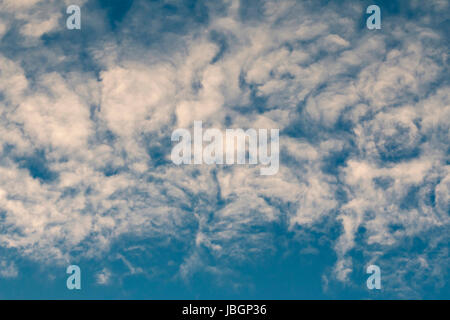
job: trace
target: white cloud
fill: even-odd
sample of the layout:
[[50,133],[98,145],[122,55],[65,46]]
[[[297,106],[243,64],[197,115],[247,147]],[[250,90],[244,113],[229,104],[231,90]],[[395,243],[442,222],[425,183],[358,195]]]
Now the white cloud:
[[104,268],[98,273],[97,274],[97,283],[101,285],[107,285],[110,283],[112,275],[111,271],[106,268]]
[[56,28],[58,24],[61,15],[55,14],[54,15],[49,18],[50,19],[42,20],[33,20],[24,25],[24,26],[21,31],[22,34],[26,36],[34,37],[38,38],[42,36],[44,34]]
[[17,277],[19,273],[17,268],[13,262],[9,262],[4,260],[0,260],[0,277],[5,278],[15,278]]
[[[67,262],[73,254],[88,257],[101,256],[124,234],[147,238],[160,236],[173,237],[188,243],[189,249],[178,271],[185,278],[197,270],[215,271],[223,266],[210,264],[204,250],[219,261],[228,259],[245,260],[274,250],[273,233],[253,231],[286,218],[288,231],[304,228],[318,228],[327,217],[340,224],[341,233],[333,245],[338,258],[334,268],[338,280],[350,281],[355,262],[350,254],[353,249],[361,250],[371,261],[407,239],[448,224],[449,167],[446,162],[449,134],[450,101],[447,87],[439,84],[446,71],[443,65],[447,52],[440,46],[441,36],[422,21],[394,26],[391,34],[364,33],[356,27],[352,17],[362,8],[350,5],[340,12],[329,6],[317,12],[308,4],[294,1],[266,2],[261,21],[240,20],[237,0],[220,17],[212,16],[210,24],[188,31],[162,56],[139,56],[139,49],[121,47],[121,42],[132,33],[133,29],[88,44],[87,50],[102,69],[97,76],[90,72],[39,69],[33,76],[26,72],[36,56],[0,57],[0,89],[2,93],[0,125],[2,156],[0,163],[0,199],[1,247],[17,249],[23,255],[48,262]],[[170,150],[170,134],[175,128],[192,126],[194,119],[217,128],[280,128],[281,165],[278,175],[261,178],[258,167],[241,167],[175,166],[160,159]],[[2,8],[14,12],[13,19],[21,20],[20,33],[34,39],[58,29],[59,14],[44,10],[54,2],[6,1]],[[45,155],[42,160],[55,177],[51,182],[35,176],[23,161],[42,149]],[[435,261],[425,254],[405,265],[438,272]],[[99,284],[108,284],[113,273],[106,267],[96,275]],[[148,272],[119,254],[131,274]],[[224,52],[210,37],[211,30],[224,35]],[[414,207],[404,204],[411,189],[416,190]],[[195,226],[188,239],[180,232],[188,222]],[[2,261],[0,267],[14,275],[15,266]],[[366,239],[357,240],[359,227],[367,228]],[[63,62],[67,57],[57,50],[51,56]],[[0,29],[0,36],[13,25],[9,19]],[[396,232],[390,229],[392,225],[402,225]],[[434,194],[434,206],[429,199],[429,193]],[[390,47],[388,39],[399,44]]]

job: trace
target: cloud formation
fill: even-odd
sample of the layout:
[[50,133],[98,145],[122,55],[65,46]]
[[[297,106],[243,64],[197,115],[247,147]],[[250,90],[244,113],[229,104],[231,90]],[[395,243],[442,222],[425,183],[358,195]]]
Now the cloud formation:
[[[168,247],[171,240],[182,244],[183,252],[174,274],[186,280],[199,271],[222,277],[233,271],[230,262],[254,261],[280,250],[272,226],[281,225],[281,232],[298,234],[293,240],[314,248],[319,240],[301,236],[314,229],[323,233],[337,256],[326,281],[355,283],[354,271],[362,265],[377,263],[387,275],[384,288],[389,296],[420,297],[422,287],[442,288],[447,275],[450,177],[448,161],[450,105],[447,44],[442,13],[449,10],[447,1],[420,3],[421,14],[413,21],[403,16],[383,16],[383,30],[369,32],[359,20],[365,8],[358,2],[329,3],[323,7],[311,1],[261,1],[254,4],[237,1],[200,1],[193,7],[175,1],[157,2],[134,1],[121,18],[109,23],[104,9],[87,3],[81,32],[65,30],[64,8],[53,1],[3,1],[0,11],[9,18],[0,21],[0,247],[37,262],[62,264],[79,259],[98,259],[110,255],[113,247],[128,237],[145,240],[150,248]],[[176,166],[170,162],[171,134],[176,128],[191,128],[197,119],[214,128],[280,128],[280,168],[277,176],[259,176],[259,168],[236,166]],[[18,272],[14,264],[0,259],[0,275],[14,277]],[[112,273],[106,264],[96,277],[99,284],[108,284]],[[144,264],[132,270],[150,274],[159,272],[153,266]],[[419,2],[412,1],[405,10],[419,10]],[[407,274],[414,279],[415,288],[405,285]],[[425,243],[418,250],[412,243],[416,240]],[[151,13],[156,10],[166,13],[159,17]]]

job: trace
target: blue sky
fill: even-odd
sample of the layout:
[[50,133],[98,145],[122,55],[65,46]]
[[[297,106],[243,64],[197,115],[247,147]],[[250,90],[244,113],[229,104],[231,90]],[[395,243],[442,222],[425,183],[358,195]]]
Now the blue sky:
[[[242,1],[236,0],[208,1],[4,0],[0,2],[0,299],[445,299],[450,298],[448,242],[450,202],[449,137],[450,116],[449,73],[449,2],[445,0],[421,1]],[[261,176],[256,166],[175,165],[170,161],[171,133],[178,128],[191,128],[197,119],[212,128],[276,128],[280,130],[280,169],[274,176]],[[367,290],[365,268],[372,263],[381,268],[382,290]],[[66,30],[66,7],[72,3],[81,6],[81,30]],[[382,30],[367,30],[365,9],[373,3],[381,8]],[[82,290],[66,289],[66,267],[72,264],[81,266]]]

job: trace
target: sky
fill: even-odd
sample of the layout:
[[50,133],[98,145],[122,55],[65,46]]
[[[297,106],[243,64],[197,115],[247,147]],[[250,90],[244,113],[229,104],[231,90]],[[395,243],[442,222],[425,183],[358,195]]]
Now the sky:
[[[109,0],[0,0],[0,299],[449,299],[450,127],[449,0],[330,1],[258,0]],[[260,175],[259,165],[175,165],[171,160],[171,133],[178,128],[192,128],[195,120],[210,128],[254,128],[279,129],[280,166],[276,175]],[[71,4],[81,7],[81,30],[66,29],[66,9]],[[366,7],[375,4],[381,8],[381,30],[366,28]],[[68,265],[80,266],[82,290],[69,290],[66,285]],[[380,266],[382,290],[368,290],[366,269],[370,265]]]

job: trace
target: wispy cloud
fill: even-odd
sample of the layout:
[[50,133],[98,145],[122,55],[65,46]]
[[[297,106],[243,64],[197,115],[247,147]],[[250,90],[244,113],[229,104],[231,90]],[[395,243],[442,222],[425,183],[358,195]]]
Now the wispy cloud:
[[[395,296],[414,294],[403,287],[400,279],[408,270],[425,283],[440,288],[448,263],[447,246],[450,177],[448,159],[450,104],[448,81],[448,47],[441,24],[445,21],[441,13],[448,10],[448,1],[431,1],[420,5],[421,14],[413,21],[404,16],[383,15],[383,30],[371,32],[358,23],[365,8],[352,1],[329,3],[323,7],[308,1],[260,1],[257,10],[243,1],[199,2],[194,8],[172,1],[163,7],[153,2],[135,1],[118,21],[107,23],[103,8],[86,3],[82,33],[75,35],[64,29],[64,8],[52,1],[2,1],[0,29],[0,246],[28,258],[48,263],[103,257],[126,236],[149,239],[177,239],[187,248],[176,270],[185,280],[196,272],[228,273],[230,261],[254,260],[278,250],[271,225],[281,225],[285,233],[314,229],[329,232],[329,219],[340,226],[339,234],[327,236],[337,257],[330,280],[349,282],[362,254],[365,262],[389,262],[388,273],[396,275],[385,288]],[[189,128],[195,119],[217,128],[280,128],[280,173],[269,177],[259,175],[259,168],[232,166],[174,166],[170,161],[170,133],[178,127]],[[0,274],[16,276],[18,272],[13,262],[0,261]],[[121,255],[131,274],[147,272],[148,265],[137,266]],[[107,265],[97,276],[98,284],[108,284],[112,273]],[[416,237],[427,243],[423,249],[412,250],[407,243]],[[407,10],[419,10],[419,2],[411,1]],[[307,247],[318,241],[300,237]],[[11,45],[5,45],[14,35],[22,38]],[[165,10],[165,15],[158,17],[151,10]]]

